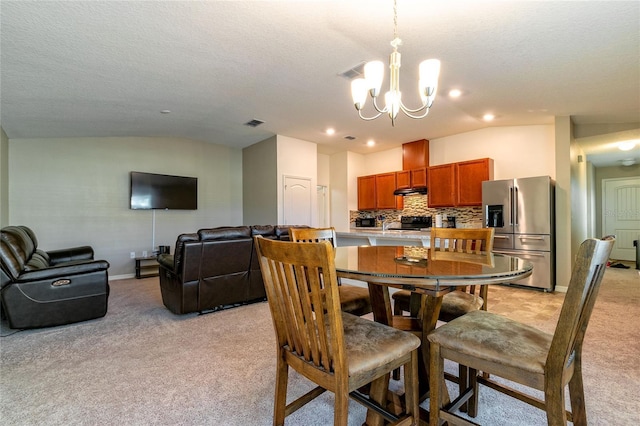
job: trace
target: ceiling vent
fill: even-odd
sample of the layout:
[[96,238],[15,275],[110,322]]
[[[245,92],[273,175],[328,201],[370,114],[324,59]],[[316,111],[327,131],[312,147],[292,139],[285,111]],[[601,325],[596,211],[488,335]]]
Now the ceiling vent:
[[364,73],[364,65],[367,63],[363,61],[357,65],[343,72],[338,74],[340,76],[349,80],[352,80],[356,78],[363,77]]
[[265,122],[257,119],[254,119],[244,123],[247,126],[254,127],[254,128],[264,123]]
[[345,136],[345,139],[350,140],[354,140],[357,139],[353,136]]

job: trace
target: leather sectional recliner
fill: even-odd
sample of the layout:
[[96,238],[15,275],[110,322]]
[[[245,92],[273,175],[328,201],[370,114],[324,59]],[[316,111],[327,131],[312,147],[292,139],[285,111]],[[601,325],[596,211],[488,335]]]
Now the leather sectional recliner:
[[90,246],[86,246],[50,251],[39,249],[36,237],[32,230],[25,226],[8,226],[0,230],[0,295],[3,314],[7,319],[11,328],[26,329],[61,325],[103,317],[107,312],[109,290],[108,277],[109,262],[102,260],[93,260],[94,252]]
[[177,238],[173,254],[160,254],[157,259],[160,266],[160,284],[163,303],[172,312],[176,314],[210,311],[230,306],[266,300],[266,295],[259,264],[254,246],[254,237],[258,235],[272,239],[289,240],[289,229],[293,227],[309,227],[290,225],[283,226],[265,225],[238,226],[201,229],[195,233],[180,234]]

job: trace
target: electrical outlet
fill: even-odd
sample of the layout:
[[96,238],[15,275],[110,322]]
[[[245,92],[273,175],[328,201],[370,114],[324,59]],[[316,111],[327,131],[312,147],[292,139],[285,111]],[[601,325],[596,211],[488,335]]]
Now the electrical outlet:
[[135,259],[136,255],[135,256],[135,252],[130,252],[130,257],[131,259]]
[[142,257],[148,257],[148,253],[146,250],[142,252]]

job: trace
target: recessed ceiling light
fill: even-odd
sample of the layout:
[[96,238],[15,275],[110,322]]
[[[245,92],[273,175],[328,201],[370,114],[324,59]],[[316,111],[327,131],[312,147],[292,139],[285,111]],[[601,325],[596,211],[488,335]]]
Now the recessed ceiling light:
[[495,117],[495,115],[490,113],[488,113],[483,116],[483,120],[488,121],[492,121]]
[[368,140],[367,142],[367,146],[371,146],[370,147],[375,145],[375,141],[371,139],[372,140]]
[[327,128],[326,130],[326,134],[328,135],[332,135],[335,134],[335,129],[331,128]]
[[637,142],[640,142],[637,140],[630,140],[626,141],[623,141],[618,143],[618,148],[623,151],[628,151],[634,148]]
[[635,164],[635,160],[633,159],[625,159],[620,161],[623,166],[630,166]]
[[453,98],[456,98],[461,96],[462,95],[462,91],[458,89],[453,89],[449,91],[449,96]]

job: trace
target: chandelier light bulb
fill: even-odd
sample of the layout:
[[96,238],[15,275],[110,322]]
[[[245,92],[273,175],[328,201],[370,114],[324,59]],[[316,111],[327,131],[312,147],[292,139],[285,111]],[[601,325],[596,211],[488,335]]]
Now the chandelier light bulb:
[[359,111],[363,108],[367,98],[367,93],[368,89],[366,80],[362,78],[352,80],[351,87],[353,102],[357,110]]
[[364,77],[367,82],[368,88],[372,97],[376,97],[379,95],[383,80],[384,76],[384,65],[382,61],[372,61],[365,64],[364,69]]

